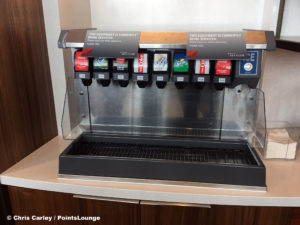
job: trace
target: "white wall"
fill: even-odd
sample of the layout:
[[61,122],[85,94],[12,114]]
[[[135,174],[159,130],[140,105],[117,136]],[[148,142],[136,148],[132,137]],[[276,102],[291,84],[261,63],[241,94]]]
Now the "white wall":
[[298,0],[286,0],[285,2],[285,6],[282,24],[281,36],[300,36],[300,1]]
[[58,133],[61,134],[61,121],[63,109],[64,97],[66,85],[65,77],[64,62],[62,50],[57,48],[57,43],[60,32],[60,26],[58,6],[58,2],[55,0],[42,0],[43,6],[44,18],[46,34],[47,43],[50,68],[52,84],[54,98],[56,117],[57,123]]
[[[228,0],[224,1],[218,0],[163,0],[157,1],[139,0],[43,0],[43,5],[46,33],[50,66],[58,130],[61,135],[61,121],[66,83],[65,78],[65,71],[62,50],[57,48],[57,42],[59,35],[61,29],[88,28],[92,27],[106,29],[131,30],[138,30],[143,31],[147,30],[180,31],[195,31],[200,30],[205,31],[240,30],[244,28],[249,29],[260,29],[275,30],[277,19],[279,0]],[[278,65],[270,63],[277,60],[276,57],[282,57],[276,52],[268,58],[271,67],[267,66],[267,73],[271,74],[270,68]],[[271,86],[264,86],[268,98],[272,90]],[[291,1],[300,3],[298,0],[287,0],[287,8],[290,8]],[[269,112],[271,118],[277,119],[281,112],[277,112],[276,116]],[[274,106],[267,101],[268,106],[273,110]],[[296,73],[288,69],[289,73]],[[285,57],[291,57],[288,53]],[[270,74],[265,77],[271,77]],[[270,85],[273,83],[268,81]],[[284,59],[289,62],[287,58]]]
[[114,28],[119,30],[122,29],[147,31],[145,30],[184,31],[220,31],[224,30],[229,31],[234,31],[244,29],[267,29],[274,28],[274,20],[277,20],[276,10],[278,10],[279,0],[228,0],[224,1],[220,0],[162,0],[158,1],[140,0],[91,0],[91,6],[92,24],[94,28],[109,29]]
[[60,20],[61,29],[74,29],[91,28],[91,13],[90,0],[51,0],[54,1],[58,1]]
[[57,43],[61,29],[89,28],[91,27],[90,4],[89,0],[43,0],[43,9],[47,43],[50,67],[54,99],[58,132],[61,135],[61,121],[66,87],[65,70],[64,61],[63,50],[58,48]]
[[271,30],[275,32],[276,31],[278,16],[280,0],[264,0],[263,17],[262,22],[261,29],[266,30]]
[[300,126],[300,57],[300,53],[281,49],[278,49],[275,51],[266,52],[265,61],[263,80],[262,84],[262,88],[265,93],[266,107],[266,117],[268,121],[286,121],[290,123],[294,126]]

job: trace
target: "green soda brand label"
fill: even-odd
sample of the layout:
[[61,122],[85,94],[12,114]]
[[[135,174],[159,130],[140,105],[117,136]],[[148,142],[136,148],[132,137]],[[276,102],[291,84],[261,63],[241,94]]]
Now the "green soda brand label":
[[188,62],[186,54],[175,54],[174,57],[174,62],[173,66],[174,72],[188,72],[189,68],[188,67]]
[[105,70],[109,69],[108,68],[108,59],[106,58],[100,57],[96,57],[98,58],[95,58],[93,63],[94,69]]

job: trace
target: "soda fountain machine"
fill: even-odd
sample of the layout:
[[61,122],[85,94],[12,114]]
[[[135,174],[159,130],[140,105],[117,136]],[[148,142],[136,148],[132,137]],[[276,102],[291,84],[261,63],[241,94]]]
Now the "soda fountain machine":
[[[266,130],[263,92],[259,88],[263,51],[271,49],[273,39],[263,31],[245,31],[247,58],[239,60],[215,59],[217,60],[199,59],[189,60],[186,53],[185,33],[159,32],[141,32],[137,58],[106,58],[100,55],[96,57],[87,57],[83,45],[86,30],[70,30],[62,32],[58,43],[64,52],[66,69],[67,85],[62,123],[63,138],[74,140],[59,157],[59,177],[88,178],[98,179],[109,178],[134,181],[163,182],[181,184],[240,187],[250,189],[266,190],[266,171],[258,151],[264,148]],[[152,39],[151,43],[146,41]]]

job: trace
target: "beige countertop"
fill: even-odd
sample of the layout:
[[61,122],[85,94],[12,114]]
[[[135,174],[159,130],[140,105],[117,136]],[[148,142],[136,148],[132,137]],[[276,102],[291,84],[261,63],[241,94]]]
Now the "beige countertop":
[[85,195],[112,198],[130,199],[137,200],[187,203],[204,204],[233,205],[258,206],[300,206],[300,155],[298,154],[296,160],[264,160],[267,173],[267,192],[237,190],[233,190],[218,188],[213,188],[194,186],[172,185],[167,184],[135,182],[103,180],[90,180],[58,179],[58,159],[59,155],[72,141],[63,140],[59,135],[44,145],[0,175],[2,184],[27,188],[58,192],[62,192],[77,195]]

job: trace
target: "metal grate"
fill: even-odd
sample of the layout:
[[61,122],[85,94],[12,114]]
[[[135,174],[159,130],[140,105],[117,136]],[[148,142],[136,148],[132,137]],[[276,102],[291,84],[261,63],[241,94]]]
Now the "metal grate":
[[106,134],[111,133],[120,133],[141,134],[150,134],[161,135],[182,136],[186,136],[207,137],[218,137],[221,130],[217,129],[206,129],[194,128],[190,129],[188,128],[166,127],[144,126],[130,126],[122,125],[124,126],[114,125],[98,124],[94,124],[92,128],[93,131],[97,131],[98,133],[102,133]]
[[164,160],[185,162],[202,163],[234,164],[235,165],[256,165],[256,162],[248,149],[220,149],[208,148],[208,149],[193,147],[174,147],[153,145],[120,143],[100,142],[77,142],[71,153],[73,155],[87,155],[103,157],[108,157],[132,159]]

